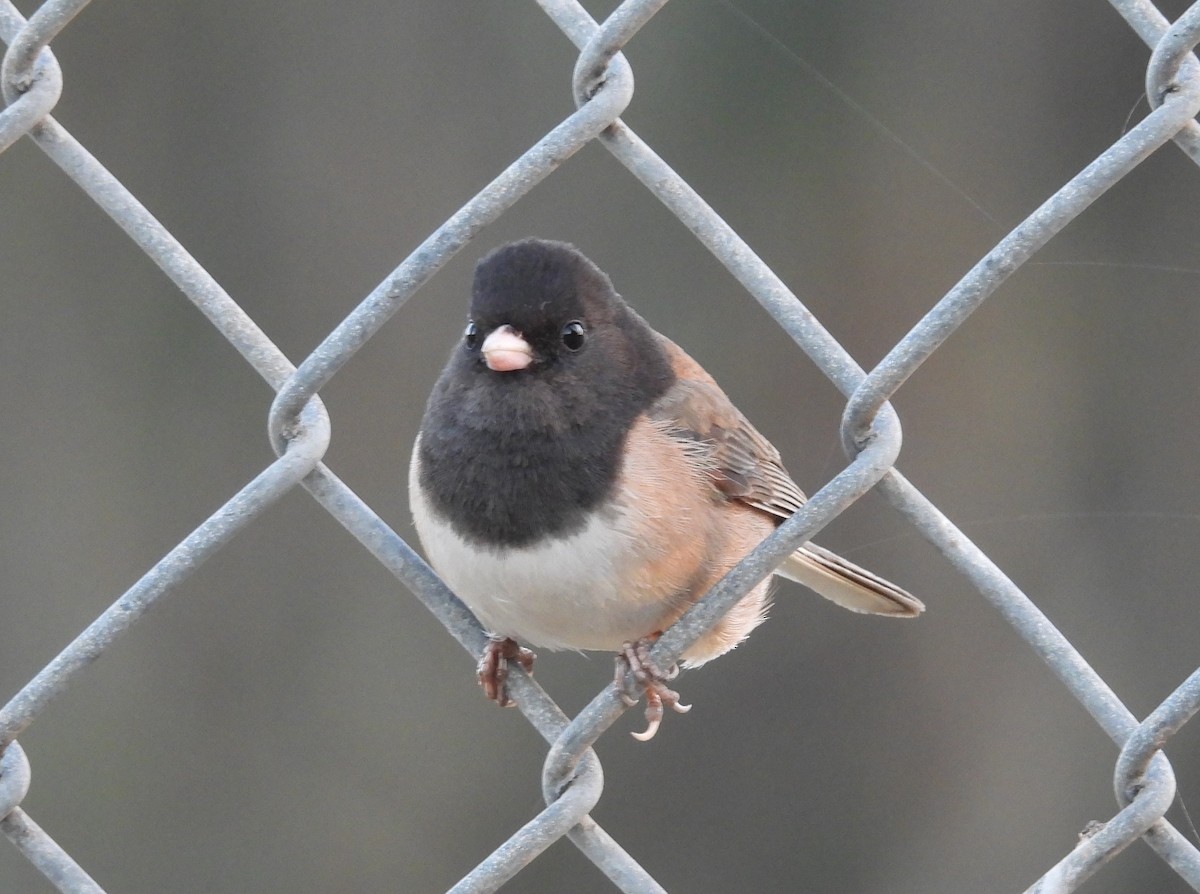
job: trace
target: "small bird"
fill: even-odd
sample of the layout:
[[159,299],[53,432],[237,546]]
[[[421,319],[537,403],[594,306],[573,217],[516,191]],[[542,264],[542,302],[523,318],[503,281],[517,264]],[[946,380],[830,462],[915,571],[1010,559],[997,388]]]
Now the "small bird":
[[[512,704],[506,683],[511,660],[530,670],[535,656],[517,640],[548,648],[618,651],[617,689],[628,705],[637,700],[621,685],[629,669],[646,694],[647,730],[634,737],[649,740],[659,728],[664,704],[681,713],[689,709],[666,684],[678,669],[658,669],[647,655],[656,638],[807,499],[783,467],[779,453],[749,422],[695,360],[651,327],[617,294],[609,278],[571,244],[529,239],[498,247],[477,264],[467,327],[431,393],[410,463],[410,501],[416,530],[432,565],[492,636],[477,669],[486,694],[503,706]],[[796,581],[849,610],[897,617],[916,617],[925,607],[908,592],[810,542],[791,555],[774,574]],[[684,666],[698,666],[734,648],[766,618],[770,577],[755,587],[680,657]]]

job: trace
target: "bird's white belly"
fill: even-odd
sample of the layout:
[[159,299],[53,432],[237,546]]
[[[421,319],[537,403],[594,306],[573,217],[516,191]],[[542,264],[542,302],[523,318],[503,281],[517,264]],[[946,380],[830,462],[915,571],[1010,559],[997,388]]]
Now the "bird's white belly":
[[638,550],[618,510],[596,512],[583,531],[526,548],[484,549],[463,540],[448,524],[436,516],[415,487],[411,491],[414,520],[431,564],[489,631],[551,649],[619,650],[622,644],[659,630],[667,607],[621,584],[628,577],[623,566]]

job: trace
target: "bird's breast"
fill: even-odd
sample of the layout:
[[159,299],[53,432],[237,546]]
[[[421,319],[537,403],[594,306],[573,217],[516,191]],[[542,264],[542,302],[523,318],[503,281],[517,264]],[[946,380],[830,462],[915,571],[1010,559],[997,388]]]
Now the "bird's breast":
[[582,530],[565,537],[547,538],[536,544],[518,547],[483,547],[465,540],[414,490],[413,515],[429,560],[455,593],[468,605],[488,631],[552,649],[615,650],[655,629],[664,610],[655,594],[633,591],[628,567],[634,551],[629,528],[619,512],[608,508],[595,512]]
[[668,627],[702,592],[709,575],[707,550],[712,546],[709,525],[712,497],[699,470],[661,428],[646,420],[632,426],[622,467],[610,497],[589,512],[582,527],[562,536],[547,536],[520,546],[489,545],[464,537],[421,488],[417,451],[410,472],[410,500],[415,524],[430,563],[489,631],[548,648],[616,650],[624,643]]

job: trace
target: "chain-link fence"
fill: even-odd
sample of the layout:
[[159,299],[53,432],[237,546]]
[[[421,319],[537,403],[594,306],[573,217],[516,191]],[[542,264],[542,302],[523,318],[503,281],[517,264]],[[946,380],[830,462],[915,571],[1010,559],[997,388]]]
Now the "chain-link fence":
[[[63,90],[63,74],[48,46],[88,3],[46,1],[26,20],[8,0],[0,0],[0,36],[7,44],[2,81],[7,106],[0,117],[0,151],[29,136],[178,287],[277,394],[270,410],[270,434],[278,458],[234,491],[222,506],[172,549],[13,696],[1,712],[0,814],[5,835],[60,891],[100,891],[100,884],[21,807],[30,783],[30,763],[18,740],[163,598],[181,589],[205,559],[240,536],[284,496],[301,487],[415,595],[471,655],[480,653],[486,634],[400,535],[324,463],[332,430],[319,394],[401,308],[470,241],[592,141],[600,144],[670,211],[760,304],[846,398],[841,434],[850,461],[798,512],[665,635],[653,650],[656,661],[667,666],[785,556],[874,488],[986,598],[1120,748],[1114,779],[1119,809],[1093,826],[1028,890],[1073,891],[1139,837],[1189,886],[1200,891],[1200,851],[1163,816],[1176,798],[1173,771],[1160,750],[1200,706],[1199,669],[1140,720],[1041,611],[980,548],[894,467],[900,452],[900,422],[889,402],[909,378],[1000,286],[1098,198],[1172,141],[1200,164],[1200,72],[1190,52],[1200,38],[1200,3],[1170,24],[1148,1],[1111,3],[1152,51],[1144,85],[1152,109],[995,245],[871,370],[865,371],[720,215],[621,119],[634,94],[632,71],[621,51],[663,7],[666,0],[626,0],[600,25],[574,0],[539,0],[543,11],[580,51],[572,85],[578,107],[421,242],[297,367],[144,205],[51,116]],[[622,891],[663,891],[641,860],[625,849],[620,827],[607,832],[590,816],[601,800],[603,781],[593,745],[628,709],[611,685],[571,718],[532,679],[518,672],[511,685],[521,712],[550,746],[541,777],[545,807],[460,880],[453,891],[492,891],[521,871],[565,836]],[[490,743],[485,750],[502,768],[504,744]]]

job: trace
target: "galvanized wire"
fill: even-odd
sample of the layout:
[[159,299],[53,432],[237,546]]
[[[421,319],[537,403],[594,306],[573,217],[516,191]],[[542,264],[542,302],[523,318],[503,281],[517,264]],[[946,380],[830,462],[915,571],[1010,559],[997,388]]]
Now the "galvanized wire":
[[[888,402],[914,372],[1018,269],[1101,195],[1169,140],[1200,162],[1200,67],[1190,52],[1200,38],[1200,2],[1170,25],[1148,1],[1112,0],[1112,4],[1153,50],[1145,84],[1153,111],[1009,233],[870,371],[863,370],[781,280],[696,192],[619,118],[633,97],[633,74],[621,51],[667,0],[626,0],[600,25],[575,0],[538,0],[541,7],[580,51],[571,85],[578,107],[435,231],[365,298],[298,366],[293,366],[269,338],[139,201],[50,115],[62,91],[62,73],[48,45],[87,3],[47,0],[27,22],[8,0],[0,0],[0,37],[8,46],[0,72],[6,106],[0,113],[0,152],[27,135],[153,260],[276,392],[269,413],[269,438],[279,456],[158,562],[0,709],[0,830],[62,892],[96,892],[102,889],[20,808],[30,782],[30,766],[17,738],[156,602],[177,588],[207,558],[290,490],[301,485],[419,599],[469,652],[477,655],[487,638],[477,621],[413,549],[323,463],[331,425],[317,394],[384,324],[470,240],[592,140],[597,140],[679,219],[757,300],[847,398],[842,431],[850,462],[827,485],[713,588],[653,647],[655,661],[668,666],[784,558],[874,487],[1006,618],[1120,748],[1114,778],[1119,810],[1028,889],[1044,893],[1072,891],[1140,836],[1194,889],[1200,891],[1200,852],[1162,818],[1176,792],[1173,774],[1161,748],[1200,708],[1200,669],[1140,723],[1087,661],[1003,572],[895,468],[901,449],[901,423]],[[492,892],[565,835],[624,892],[660,892],[663,888],[588,815],[603,794],[603,772],[591,746],[628,708],[612,684],[570,719],[530,677],[516,668],[510,685],[520,710],[549,744],[542,781],[546,806],[452,889],[461,892]]]

